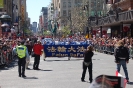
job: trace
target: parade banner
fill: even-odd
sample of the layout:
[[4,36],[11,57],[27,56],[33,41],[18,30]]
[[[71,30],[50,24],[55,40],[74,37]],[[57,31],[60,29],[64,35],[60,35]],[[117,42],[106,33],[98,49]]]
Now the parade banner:
[[3,0],[0,0],[0,8],[4,8],[4,5]]
[[44,50],[46,57],[83,57],[84,55],[84,51],[86,50],[88,45],[44,45]]

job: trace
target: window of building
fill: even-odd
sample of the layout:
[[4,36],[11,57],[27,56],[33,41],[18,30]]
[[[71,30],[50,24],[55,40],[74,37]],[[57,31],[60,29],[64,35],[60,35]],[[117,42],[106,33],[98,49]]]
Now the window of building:
[[75,0],[75,5],[77,6],[81,6],[82,4],[82,0]]
[[66,8],[66,2],[63,2],[63,8]]
[[50,12],[53,13],[53,11]]
[[63,10],[63,16],[66,16],[67,15],[67,11],[65,10]]
[[70,9],[71,5],[71,2],[68,2],[68,6]]
[[99,10],[102,10],[102,6],[100,2],[98,2],[96,7],[98,11]]
[[51,11],[52,10],[55,8],[51,7]]
[[60,7],[60,2],[59,4],[59,9]]
[[77,2],[79,1],[75,0],[75,4],[77,4]]
[[71,10],[68,10],[68,16],[71,16]]
[[60,11],[58,14],[58,17],[60,17]]
[[51,2],[51,6],[54,6],[53,2],[52,4]]
[[80,0],[80,3],[83,3],[83,0]]
[[78,0],[75,0],[75,5],[78,6]]

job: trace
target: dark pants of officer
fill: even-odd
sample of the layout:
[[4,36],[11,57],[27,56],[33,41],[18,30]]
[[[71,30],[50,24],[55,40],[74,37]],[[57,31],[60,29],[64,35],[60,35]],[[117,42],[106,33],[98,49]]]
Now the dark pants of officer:
[[85,78],[85,76],[87,68],[88,68],[89,74],[89,79],[91,83],[93,79],[92,78],[92,63],[88,66],[86,66],[83,62],[83,70],[81,80],[84,80]]
[[[25,67],[26,61],[26,57],[23,58],[19,58],[18,56],[18,68],[19,76],[22,76],[20,75],[24,76],[25,74]],[[21,69],[22,70],[22,74],[21,71]],[[22,69],[21,68],[22,66]]]
[[34,62],[33,67],[33,69],[39,69],[40,57],[40,55],[37,55],[35,54]]

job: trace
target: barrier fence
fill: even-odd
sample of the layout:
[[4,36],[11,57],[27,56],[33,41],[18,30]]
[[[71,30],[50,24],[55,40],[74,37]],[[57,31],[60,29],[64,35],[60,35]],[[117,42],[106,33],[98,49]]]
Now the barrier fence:
[[4,50],[0,49],[1,53],[0,51],[0,66],[8,66],[14,58],[13,57],[13,51],[10,49]]
[[98,52],[109,54],[112,54],[110,55],[114,54],[114,52],[115,46],[111,45],[113,46],[101,45],[95,44],[94,47],[95,51]]
[[[115,46],[113,45],[102,45],[94,44],[94,50],[97,52],[103,53],[107,54],[114,55]],[[128,48],[130,58],[133,58],[133,47],[127,46],[127,50]]]

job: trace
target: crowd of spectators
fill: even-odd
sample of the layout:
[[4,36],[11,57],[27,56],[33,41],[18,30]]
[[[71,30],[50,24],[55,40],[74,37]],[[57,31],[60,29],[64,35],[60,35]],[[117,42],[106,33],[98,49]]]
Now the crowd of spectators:
[[34,38],[28,38],[24,39],[20,38],[15,39],[1,38],[0,41],[0,67],[3,66],[8,66],[10,63],[11,62],[15,59],[15,56],[13,52],[13,49],[16,48],[17,44],[18,46],[22,40],[28,41],[26,40],[30,41],[34,41],[33,42],[37,40],[37,39],[33,37]]
[[117,42],[121,40],[124,42],[124,46],[127,47],[127,48],[129,51],[131,59],[133,56],[133,38],[127,38],[129,37],[121,38],[113,37],[115,38],[93,38],[93,44],[95,48],[95,51],[102,52],[103,53],[114,54],[114,50],[116,46],[117,48]]
[[[42,44],[51,45],[51,44],[54,45],[87,45],[85,44],[89,45],[93,45],[94,48],[96,52],[99,52],[108,54],[112,54],[112,55],[114,54],[114,50],[118,41],[121,40],[123,40],[125,46],[125,48],[126,46],[129,51],[131,59],[132,57],[133,59],[133,38],[127,38],[129,37],[121,38],[116,37],[110,38],[86,38],[86,37],[81,35],[79,36],[75,36],[63,38],[62,37],[58,38],[44,38],[44,37],[39,40],[42,40]],[[15,48],[19,43],[22,39],[18,38],[16,40],[12,39],[11,39],[4,38],[0,39],[0,66],[4,64],[5,66],[5,64],[9,64],[14,58],[13,56],[14,56],[12,52],[13,48]],[[26,38],[25,40],[33,41],[33,43],[34,45],[34,41],[36,41],[39,39],[34,37],[32,38]],[[49,40],[44,40],[47,39]]]

